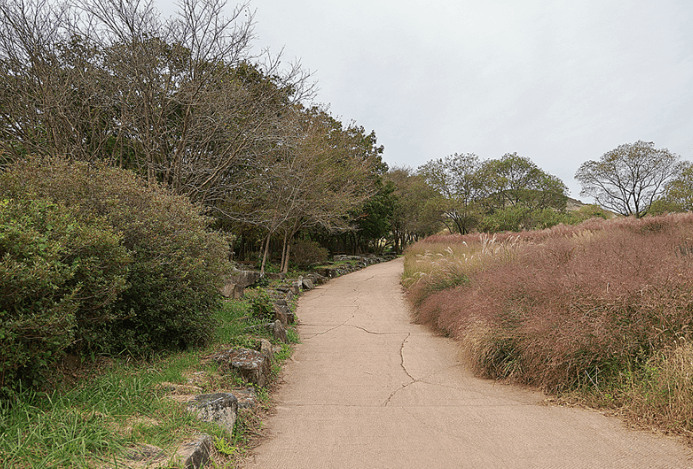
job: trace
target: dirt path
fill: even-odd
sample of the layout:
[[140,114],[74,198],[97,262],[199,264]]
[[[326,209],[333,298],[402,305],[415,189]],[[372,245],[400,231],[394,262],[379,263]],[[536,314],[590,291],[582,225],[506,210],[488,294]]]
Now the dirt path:
[[302,342],[284,372],[285,383],[277,393],[277,413],[267,422],[271,437],[258,448],[247,468],[418,468],[649,468],[693,468],[693,453],[670,439],[624,429],[618,420],[592,411],[540,405],[544,396],[537,393],[474,378],[462,366],[457,357],[456,346],[451,340],[433,335],[427,328],[412,324],[398,283],[402,268],[402,260],[374,266],[334,280],[300,298],[298,313]]

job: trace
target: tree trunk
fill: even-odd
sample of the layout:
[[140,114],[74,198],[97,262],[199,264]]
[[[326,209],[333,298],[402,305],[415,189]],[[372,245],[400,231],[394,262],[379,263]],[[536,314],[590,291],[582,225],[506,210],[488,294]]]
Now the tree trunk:
[[267,237],[264,249],[263,257],[261,265],[261,270],[260,275],[264,277],[266,262],[270,245],[270,242],[272,233],[270,231],[267,236]]

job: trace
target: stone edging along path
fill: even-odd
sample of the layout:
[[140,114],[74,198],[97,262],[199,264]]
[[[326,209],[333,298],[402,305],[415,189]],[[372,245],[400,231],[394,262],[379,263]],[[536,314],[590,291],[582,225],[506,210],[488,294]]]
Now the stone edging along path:
[[[169,397],[185,404],[188,410],[202,420],[222,426],[232,434],[240,409],[254,408],[257,404],[256,386],[263,388],[270,384],[271,368],[276,350],[268,340],[261,338],[259,350],[238,347],[215,354],[208,358],[219,363],[221,369],[232,369],[250,386],[245,389],[207,394],[196,394],[201,389],[193,384],[183,385],[163,383],[162,388],[170,393]],[[274,320],[266,325],[276,340],[287,342],[286,327],[296,321],[291,305],[294,297],[328,281],[377,263],[388,261],[393,258],[366,256],[336,256],[335,261],[349,262],[331,267],[325,267],[297,279],[284,279],[277,285],[266,289],[274,303]],[[119,467],[135,468],[164,466],[174,459],[187,469],[196,469],[202,467],[209,461],[214,443],[210,435],[202,434],[187,440],[177,449],[174,455],[167,454],[163,449],[147,444],[131,449],[119,463]],[[260,277],[257,271],[238,271],[228,278],[221,294],[228,298],[239,299],[243,297],[244,289],[257,282]]]

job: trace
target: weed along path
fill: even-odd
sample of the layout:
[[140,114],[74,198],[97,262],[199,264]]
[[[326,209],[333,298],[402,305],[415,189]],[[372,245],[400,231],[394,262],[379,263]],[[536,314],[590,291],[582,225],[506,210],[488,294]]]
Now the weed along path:
[[454,341],[433,335],[426,327],[412,324],[399,284],[403,264],[400,259],[338,278],[302,296],[298,306],[299,330],[302,342],[284,370],[284,383],[276,393],[277,412],[266,422],[270,435],[247,462],[246,468],[295,468],[308,469],[331,468],[590,468],[693,468],[692,452],[672,439],[625,429],[618,420],[593,411],[543,405],[543,394],[472,377],[461,364]]

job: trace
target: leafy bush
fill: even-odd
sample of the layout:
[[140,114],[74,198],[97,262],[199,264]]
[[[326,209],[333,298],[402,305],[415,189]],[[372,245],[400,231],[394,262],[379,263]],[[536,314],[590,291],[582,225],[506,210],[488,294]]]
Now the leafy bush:
[[329,259],[329,251],[325,248],[321,246],[318,242],[312,241],[299,240],[294,243],[291,251],[293,260],[298,267],[302,268],[306,268],[312,265],[324,263]]
[[577,224],[582,222],[591,218],[597,218],[608,219],[614,216],[613,214],[606,211],[598,205],[594,204],[588,204],[590,205],[585,205],[576,210],[570,212],[568,216],[568,223],[573,224]]
[[96,322],[80,344],[82,348],[114,353],[125,351],[137,354],[204,343],[210,339],[214,322],[210,311],[218,306],[221,279],[228,266],[228,243],[218,234],[206,229],[210,220],[200,214],[201,210],[183,197],[173,195],[163,187],[150,184],[130,172],[100,164],[92,164],[56,159],[30,158],[12,165],[0,178],[0,194],[17,199],[37,197],[49,198],[67,206],[78,220],[87,223],[100,219],[122,237],[122,246],[128,250],[132,259],[127,278],[129,286],[112,305],[107,321]]
[[479,225],[479,231],[494,233],[505,231],[514,231],[544,229],[563,223],[569,222],[572,219],[567,215],[551,208],[537,209],[533,209],[523,206],[510,206],[496,211],[483,217]]
[[127,266],[131,259],[120,243],[121,239],[98,219],[87,224],[79,222],[65,207],[43,199],[27,200],[4,199],[0,201],[0,329],[0,389],[4,394],[21,384],[32,386],[41,383],[47,369],[56,363],[65,349],[86,338],[90,329],[113,319],[113,303],[126,287]]

